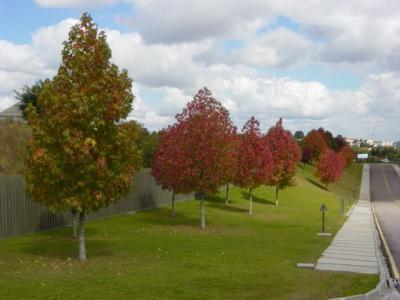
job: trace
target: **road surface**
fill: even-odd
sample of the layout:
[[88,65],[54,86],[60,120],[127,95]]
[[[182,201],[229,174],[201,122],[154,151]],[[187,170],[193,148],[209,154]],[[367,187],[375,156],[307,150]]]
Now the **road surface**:
[[380,224],[385,238],[398,270],[400,270],[400,178],[393,166],[388,164],[370,164],[370,182],[371,200],[374,206],[378,220]]

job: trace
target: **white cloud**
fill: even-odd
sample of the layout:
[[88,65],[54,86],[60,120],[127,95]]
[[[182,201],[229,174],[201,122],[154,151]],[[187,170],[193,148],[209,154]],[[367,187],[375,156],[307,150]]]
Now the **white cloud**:
[[35,2],[39,5],[43,7],[54,7],[58,8],[77,7],[98,7],[116,4],[117,3],[121,1],[117,0],[35,0]]
[[[262,22],[250,20],[254,12],[252,8],[248,13],[234,21],[229,33],[243,39],[244,47],[231,51],[231,56],[207,61],[204,57],[216,55],[227,33],[217,31],[206,34],[197,40],[169,43],[160,43],[154,39],[150,43],[144,39],[141,32],[122,33],[116,30],[106,30],[107,38],[113,53],[112,61],[122,68],[126,68],[134,81],[134,92],[137,97],[134,103],[134,112],[130,115],[151,129],[159,129],[173,122],[175,114],[180,111],[199,89],[205,86],[209,87],[217,98],[230,110],[233,120],[239,128],[252,114],[260,119],[264,130],[273,125],[280,116],[284,117],[288,128],[295,130],[323,126],[337,133],[362,136],[372,131],[384,137],[399,137],[399,99],[400,83],[398,73],[378,70],[356,91],[330,90],[321,82],[304,82],[291,78],[271,77],[259,71],[256,67],[286,67],[312,59],[314,43],[298,33],[285,28],[277,28],[271,29],[262,34],[256,32]],[[60,61],[61,42],[67,38],[68,30],[77,20],[67,19],[55,25],[38,29],[33,36],[32,44],[18,45],[8,41],[0,41],[0,109],[13,103],[13,89],[19,90],[24,85],[54,74]],[[386,56],[379,54],[385,52],[381,45],[371,45],[366,53],[381,65],[390,63]],[[337,29],[331,31],[326,45],[346,36],[344,27],[338,23]],[[311,25],[315,23],[333,27],[334,21],[322,21],[309,12]],[[388,43],[391,55],[395,56],[396,38]],[[323,46],[315,49],[322,49],[321,57],[328,54]],[[338,62],[346,58],[343,51]],[[158,97],[158,99],[149,99],[152,93]],[[340,48],[334,53],[340,53],[345,48]],[[355,53],[359,46],[353,45]],[[223,34],[218,39],[214,34]],[[328,14],[327,19],[334,18]]]
[[234,60],[254,66],[273,67],[284,67],[295,64],[299,59],[303,60],[307,57],[312,44],[301,35],[282,27],[272,31],[268,32],[252,40],[248,41],[248,45],[238,50],[233,53]]
[[268,20],[270,4],[266,1],[259,1],[223,0],[215,1],[211,0],[193,1],[180,0],[170,1],[144,0],[134,1],[135,8],[138,13],[131,16],[120,16],[120,22],[130,25],[141,33],[145,40],[154,43],[164,42],[171,43],[193,41],[212,37],[225,35],[228,33],[241,33],[246,27],[250,27],[258,16],[265,21]]
[[204,51],[210,47],[210,42],[192,43],[185,43],[169,45],[157,44],[147,45],[138,33],[124,33],[114,30],[107,31],[108,41],[113,52],[113,60],[116,64],[129,70],[132,77],[144,84],[155,87],[167,86],[176,87],[184,87],[193,85],[193,81],[199,71],[199,66],[193,62],[193,56]]
[[0,70],[5,71],[18,71],[29,72],[31,73],[38,69],[42,69],[45,64],[35,52],[30,45],[16,45],[11,42],[3,40],[0,40]]
[[73,25],[74,25],[79,21],[71,18],[64,20],[53,26],[43,27],[39,28],[33,35],[32,40],[32,49],[35,53],[41,60],[46,61],[46,64],[54,69],[56,69],[61,62],[61,52],[63,45],[62,43],[68,38],[68,33]]

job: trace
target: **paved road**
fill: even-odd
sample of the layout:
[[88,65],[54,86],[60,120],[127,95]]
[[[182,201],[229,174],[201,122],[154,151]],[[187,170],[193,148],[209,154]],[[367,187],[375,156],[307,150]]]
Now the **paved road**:
[[373,203],[377,217],[382,228],[383,233],[390,249],[397,267],[397,269],[400,269],[400,178],[393,166],[385,164],[370,164],[370,178],[371,200]]

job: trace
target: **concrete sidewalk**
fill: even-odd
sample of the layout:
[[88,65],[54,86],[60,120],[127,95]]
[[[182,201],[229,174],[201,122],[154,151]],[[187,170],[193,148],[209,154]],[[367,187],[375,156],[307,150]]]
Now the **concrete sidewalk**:
[[369,179],[369,165],[364,165],[360,191],[360,198],[348,219],[336,235],[333,241],[323,254],[316,264],[315,269],[319,270],[340,271],[361,273],[368,274],[379,274],[378,250],[377,239],[375,235],[375,226],[370,202]]

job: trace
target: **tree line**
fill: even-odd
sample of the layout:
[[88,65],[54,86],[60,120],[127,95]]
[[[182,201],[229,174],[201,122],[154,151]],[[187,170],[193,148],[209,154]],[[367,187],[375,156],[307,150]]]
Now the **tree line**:
[[[172,190],[172,212],[175,216],[174,194],[194,192],[200,201],[200,228],[205,229],[205,193],[214,194],[222,187],[226,187],[226,203],[228,204],[229,185],[233,184],[249,190],[249,214],[252,215],[252,191],[260,185],[275,186],[275,203],[279,206],[279,191],[295,184],[296,165],[300,159],[304,163],[317,162],[317,174],[325,184],[338,179],[345,165],[347,149],[338,139],[334,144],[326,132],[319,129],[308,134],[300,145],[289,131],[284,128],[282,118],[265,133],[261,133],[259,120],[251,116],[239,133],[230,118],[229,111],[214,97],[209,89],[203,87],[176,117],[175,123],[162,130],[159,135],[148,133],[134,121],[126,121],[134,100],[131,81],[126,70],[120,70],[111,61],[111,50],[106,41],[105,33],[99,30],[88,13],[84,13],[78,24],[72,27],[61,54],[61,63],[55,76],[40,82],[23,104],[24,113],[32,132],[32,138],[27,147],[27,168],[24,174],[27,182],[27,189],[33,200],[42,203],[54,211],[71,211],[79,217],[79,259],[86,261],[84,230],[85,214],[115,202],[131,188],[134,170],[140,168],[140,146],[149,148],[148,163],[153,165],[152,174],[163,188]],[[17,95],[22,101],[29,90],[25,89]],[[148,135],[141,146],[140,135]]]

